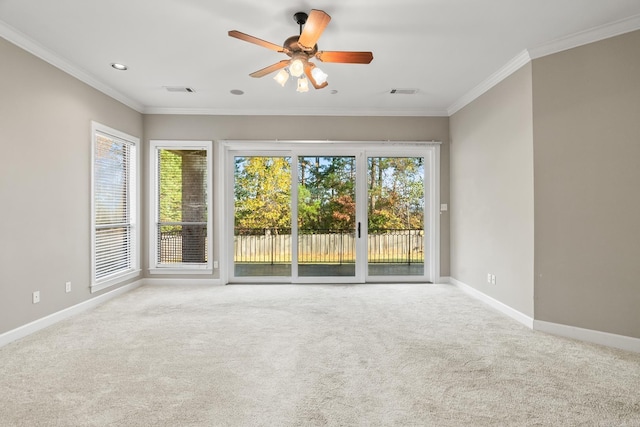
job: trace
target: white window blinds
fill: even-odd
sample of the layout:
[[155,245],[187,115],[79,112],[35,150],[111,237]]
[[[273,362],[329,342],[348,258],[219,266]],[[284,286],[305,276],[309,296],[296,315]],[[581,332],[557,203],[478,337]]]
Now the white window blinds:
[[136,147],[134,143],[96,130],[94,137],[93,191],[94,236],[94,279],[95,283],[132,271],[135,267],[134,254],[135,250],[134,215],[135,211]]

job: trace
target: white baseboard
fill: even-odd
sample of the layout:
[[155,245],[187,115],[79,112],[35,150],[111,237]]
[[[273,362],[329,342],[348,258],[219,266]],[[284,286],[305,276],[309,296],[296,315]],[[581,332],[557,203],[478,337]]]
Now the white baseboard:
[[190,278],[186,279],[166,278],[157,278],[147,278],[143,279],[143,285],[148,286],[168,285],[173,286],[182,286],[205,285],[222,285],[224,284],[221,279],[196,279]]
[[441,277],[441,283],[450,283],[456,286],[466,293],[473,297],[486,303],[501,312],[532,329],[547,333],[564,337],[593,343],[629,351],[640,353],[640,338],[636,338],[566,325],[543,321],[534,319],[518,311],[470,286],[451,277]]
[[529,328],[533,329],[534,325],[534,319],[493,298],[462,282],[452,277],[449,277],[449,283],[453,284],[469,295],[487,304],[506,315],[528,327]]
[[534,320],[534,329],[551,334],[593,343],[625,350],[640,353],[640,339],[632,337],[609,333],[549,322],[538,320]]
[[137,281],[85,301],[24,325],[12,330],[6,332],[0,335],[0,347],[27,336],[70,317],[102,304],[116,297],[132,290],[142,285],[142,280]]

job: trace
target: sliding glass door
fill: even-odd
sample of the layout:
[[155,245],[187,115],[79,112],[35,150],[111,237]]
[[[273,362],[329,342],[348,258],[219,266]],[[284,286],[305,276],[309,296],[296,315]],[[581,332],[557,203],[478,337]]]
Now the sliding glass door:
[[229,144],[225,152],[230,183],[227,187],[228,215],[228,281],[234,282],[333,283],[355,283],[382,281],[432,281],[436,275],[434,259],[436,221],[434,200],[435,151],[433,146],[404,146],[396,150],[381,146],[376,150],[363,149],[355,144],[350,147],[338,147],[333,144],[277,144],[278,150],[261,150],[236,149],[236,144]]
[[367,157],[367,271],[369,276],[423,276],[425,269],[425,178],[423,157],[394,157]]
[[357,256],[356,243],[356,156],[340,156],[314,155],[297,157],[298,170],[297,195],[298,273],[299,277],[323,277],[328,276],[355,277]]
[[239,277],[291,277],[292,251],[291,226],[291,156],[234,156],[234,205],[233,246],[234,276]]

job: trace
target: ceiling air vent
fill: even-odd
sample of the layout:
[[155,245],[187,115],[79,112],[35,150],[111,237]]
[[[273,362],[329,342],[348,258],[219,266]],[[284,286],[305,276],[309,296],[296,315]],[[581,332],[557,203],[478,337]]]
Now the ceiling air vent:
[[391,89],[390,94],[401,94],[412,95],[418,92],[418,89]]
[[194,93],[195,91],[195,89],[188,87],[179,87],[175,86],[173,87],[165,86],[165,89],[169,92],[175,92],[190,93]]

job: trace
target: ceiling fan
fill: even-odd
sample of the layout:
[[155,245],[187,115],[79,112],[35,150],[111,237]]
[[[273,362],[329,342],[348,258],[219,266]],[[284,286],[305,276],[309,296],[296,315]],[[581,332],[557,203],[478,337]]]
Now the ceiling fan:
[[323,11],[313,9],[308,16],[305,12],[298,12],[294,14],[294,19],[300,28],[300,34],[287,38],[281,46],[235,30],[227,32],[229,36],[261,46],[288,55],[291,59],[283,60],[250,74],[251,77],[258,78],[280,70],[275,78],[283,87],[290,75],[294,77],[299,77],[298,84],[298,92],[304,92],[308,90],[308,80],[317,90],[327,86],[327,75],[309,61],[314,57],[320,61],[330,63],[342,63],[369,64],[373,58],[373,52],[334,51],[319,51],[317,42],[332,17]]

